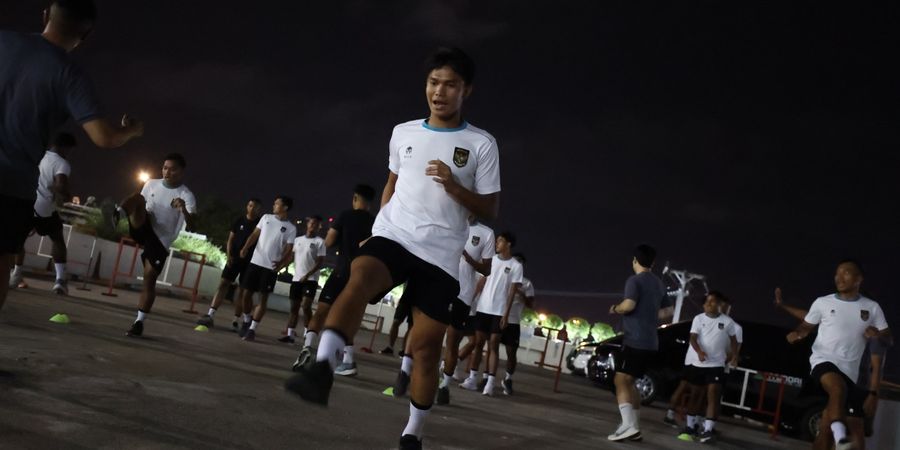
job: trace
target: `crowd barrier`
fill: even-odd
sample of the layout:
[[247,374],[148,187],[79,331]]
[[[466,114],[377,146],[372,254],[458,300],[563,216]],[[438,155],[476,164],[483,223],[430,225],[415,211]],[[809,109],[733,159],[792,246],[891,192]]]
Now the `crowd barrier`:
[[564,347],[568,339],[567,332],[565,327],[558,329],[545,326],[539,326],[535,328],[535,335],[538,335],[539,330],[544,330],[546,331],[541,333],[545,336],[545,343],[544,350],[540,352],[541,356],[539,360],[535,364],[542,368],[546,368],[555,369],[555,376],[553,389],[554,393],[560,393],[559,386],[560,378],[563,367],[563,365],[565,354],[564,350],[560,352],[559,362],[555,365],[547,364],[545,360],[549,347],[552,332],[557,332],[556,339],[563,342]]

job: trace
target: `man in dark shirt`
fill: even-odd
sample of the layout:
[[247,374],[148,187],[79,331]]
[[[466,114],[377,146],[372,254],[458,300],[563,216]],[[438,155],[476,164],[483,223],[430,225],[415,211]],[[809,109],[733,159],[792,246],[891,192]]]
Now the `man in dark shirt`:
[[[226,245],[227,259],[226,267],[223,269],[219,286],[211,302],[210,308],[207,314],[198,319],[197,326],[212,328],[214,324],[214,315],[224,299],[229,286],[235,282],[244,271],[249,263],[249,258],[240,258],[240,251],[244,244],[255,229],[260,217],[262,202],[256,198],[251,198],[246,205],[246,213],[237,219],[231,227]],[[243,289],[239,287],[234,305],[234,312],[235,318],[232,324],[232,331],[238,332],[239,319],[242,314],[249,315],[250,311],[245,309],[240,300],[243,296]],[[253,254],[253,248],[250,248],[249,254]]]
[[3,214],[0,224],[0,309],[5,301],[8,289],[10,256],[18,251],[30,230],[38,177],[38,166],[52,136],[70,117],[80,124],[94,143],[103,148],[118,147],[143,133],[143,123],[123,116],[121,127],[114,126],[102,118],[95,94],[86,76],[66,55],[80,45],[93,28],[97,10],[92,0],[56,0],[44,13],[45,28],[42,34],[29,34],[0,30],[0,137],[0,210]]
[[658,341],[657,328],[661,309],[668,309],[672,306],[662,282],[651,270],[656,256],[656,250],[648,245],[643,244],[636,247],[632,263],[635,274],[628,278],[625,287],[624,300],[610,308],[610,313],[624,315],[622,320],[624,332],[623,347],[620,359],[617,363],[614,381],[617,400],[622,420],[621,424],[614,433],[607,437],[612,441],[641,439],[639,420],[640,397],[634,385],[636,379],[642,378],[650,361],[655,357],[658,349]]
[[[326,319],[331,306],[345,286],[349,278],[351,261],[358,255],[361,243],[370,237],[375,218],[369,210],[375,196],[375,190],[370,186],[361,184],[355,187],[352,202],[352,209],[342,212],[326,234],[325,246],[331,248],[338,244],[338,261],[333,271],[326,282],[319,296],[317,309],[308,324],[303,348],[293,366],[294,371],[304,365],[313,354],[312,347]],[[339,368],[344,369],[334,372],[343,375],[354,375],[356,371],[353,355],[353,344],[349,342],[345,349],[344,361]]]

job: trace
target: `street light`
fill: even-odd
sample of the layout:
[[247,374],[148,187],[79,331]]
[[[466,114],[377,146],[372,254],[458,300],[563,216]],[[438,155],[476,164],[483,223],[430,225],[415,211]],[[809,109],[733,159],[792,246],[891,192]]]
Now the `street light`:
[[140,171],[138,175],[138,179],[141,183],[145,183],[150,179],[150,175],[148,172],[144,171]]

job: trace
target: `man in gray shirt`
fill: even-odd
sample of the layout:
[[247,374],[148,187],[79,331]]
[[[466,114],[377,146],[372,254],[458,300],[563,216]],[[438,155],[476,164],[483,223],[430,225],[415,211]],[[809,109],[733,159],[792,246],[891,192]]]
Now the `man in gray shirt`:
[[622,320],[624,332],[623,347],[617,366],[614,380],[616,395],[622,422],[615,432],[607,437],[610,441],[637,440],[642,439],[639,424],[640,397],[634,385],[635,380],[643,377],[650,362],[656,355],[658,344],[657,328],[661,308],[672,308],[671,303],[666,294],[665,287],[659,277],[651,272],[656,255],[656,249],[643,243],[635,248],[632,266],[635,274],[628,278],[625,285],[624,300],[610,308],[610,313],[624,315]]

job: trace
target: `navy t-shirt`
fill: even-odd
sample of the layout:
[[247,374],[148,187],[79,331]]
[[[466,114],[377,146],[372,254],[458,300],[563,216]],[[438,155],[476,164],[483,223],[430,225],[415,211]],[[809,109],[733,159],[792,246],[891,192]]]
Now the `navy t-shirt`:
[[71,117],[80,124],[96,118],[100,115],[100,109],[90,82],[84,74],[70,59],[65,51],[46,40],[41,35],[6,31],[0,31],[0,195],[34,201],[39,172],[38,166],[53,134]]
[[336,273],[344,273],[349,270],[350,263],[359,253],[359,243],[372,236],[372,228],[375,218],[371,213],[365,210],[348,210],[341,213],[337,219],[330,227],[338,232],[339,249],[338,262],[335,269]]
[[623,342],[625,346],[637,349],[654,351],[658,349],[658,313],[661,308],[672,306],[671,301],[668,297],[663,282],[652,272],[647,271],[629,277],[625,286],[624,298],[637,302],[635,308],[623,317],[624,338]]
[[[231,246],[230,253],[235,259],[240,259],[240,252],[247,240],[254,231],[259,221],[259,217],[253,220],[248,219],[245,214],[243,215],[234,222],[230,231],[235,234]],[[249,260],[249,255],[253,254],[254,247],[249,250],[247,259]]]

